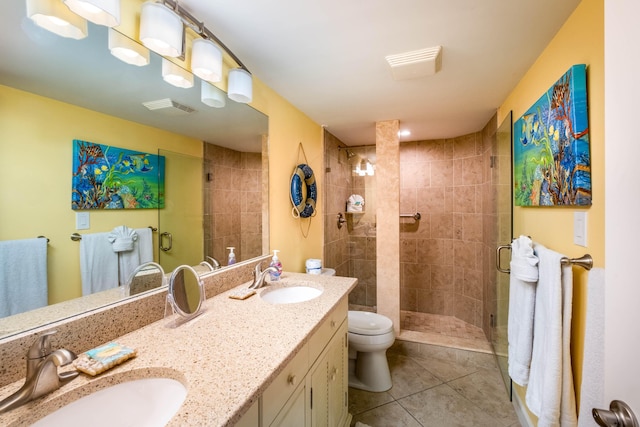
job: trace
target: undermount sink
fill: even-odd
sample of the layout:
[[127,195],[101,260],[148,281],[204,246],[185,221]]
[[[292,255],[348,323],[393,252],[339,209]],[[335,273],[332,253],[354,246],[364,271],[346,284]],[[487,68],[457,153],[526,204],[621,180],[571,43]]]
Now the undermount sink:
[[187,396],[186,387],[179,381],[167,378],[146,378],[121,383],[99,390],[61,408],[32,424],[37,427],[101,426],[121,426],[125,425],[142,427],[165,426],[178,410]]
[[289,287],[271,288],[266,289],[259,295],[263,300],[272,304],[286,304],[297,303],[311,300],[319,296],[323,293],[323,290],[315,287],[307,286],[287,286]]

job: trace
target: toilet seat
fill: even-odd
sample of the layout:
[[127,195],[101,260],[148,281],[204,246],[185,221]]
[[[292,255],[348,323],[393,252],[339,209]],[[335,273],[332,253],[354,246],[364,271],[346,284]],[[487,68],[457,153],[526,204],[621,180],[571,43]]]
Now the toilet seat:
[[370,336],[383,335],[393,331],[393,323],[389,318],[372,312],[356,311],[348,311],[348,332],[354,334]]

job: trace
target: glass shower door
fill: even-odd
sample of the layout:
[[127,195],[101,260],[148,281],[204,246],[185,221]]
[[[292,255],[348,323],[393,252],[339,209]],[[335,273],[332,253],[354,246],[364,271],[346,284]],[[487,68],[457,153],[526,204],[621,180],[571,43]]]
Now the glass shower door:
[[[511,242],[513,233],[512,210],[512,115],[511,111],[498,128],[496,135],[496,150],[494,154],[493,166],[492,187],[496,201],[497,225],[494,238],[498,245],[505,245]],[[507,332],[509,293],[509,274],[503,273],[494,268],[496,289],[496,302],[495,309],[492,319],[491,340],[499,368],[508,391],[510,393],[511,383],[508,371],[508,347]],[[508,268],[510,252],[502,250],[500,264],[503,268]]]
[[172,152],[164,150],[159,150],[159,154],[165,157],[165,207],[159,210],[159,228],[158,232],[160,248],[159,253],[160,264],[166,272],[173,271],[178,265],[196,265],[204,260],[204,245],[202,188],[203,172],[202,158]]

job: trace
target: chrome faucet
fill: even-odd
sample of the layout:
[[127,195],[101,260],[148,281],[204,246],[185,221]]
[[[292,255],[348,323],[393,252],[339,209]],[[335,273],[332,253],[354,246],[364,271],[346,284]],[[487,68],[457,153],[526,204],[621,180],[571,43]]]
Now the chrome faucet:
[[215,258],[210,256],[206,256],[206,258],[209,263],[214,268],[212,269],[216,270],[221,268],[221,265],[219,261]]
[[57,367],[67,365],[75,359],[76,355],[72,352],[65,349],[51,350],[50,337],[57,331],[49,331],[38,337],[29,350],[27,354],[27,371],[24,385],[17,391],[8,397],[0,401],[0,413],[4,412],[22,405],[45,395],[57,389],[78,376],[78,371],[71,371],[59,373]]
[[254,279],[252,283],[248,288],[251,289],[257,289],[261,288],[264,284],[267,273],[273,272],[274,273],[278,271],[277,268],[270,266],[265,269],[266,270],[261,271],[261,266],[259,262],[255,267],[254,274]]

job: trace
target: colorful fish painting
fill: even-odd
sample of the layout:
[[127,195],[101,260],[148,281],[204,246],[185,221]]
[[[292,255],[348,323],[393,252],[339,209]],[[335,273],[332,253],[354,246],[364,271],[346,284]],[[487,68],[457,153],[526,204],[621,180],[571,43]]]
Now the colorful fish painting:
[[164,156],[138,152],[120,148],[98,144],[86,141],[73,140],[72,202],[72,209],[76,210],[93,209],[151,209],[164,208],[164,184],[165,162]]
[[591,206],[591,184],[590,151],[586,81],[586,64],[573,65],[514,125],[514,197],[516,206],[547,206],[570,205]]

